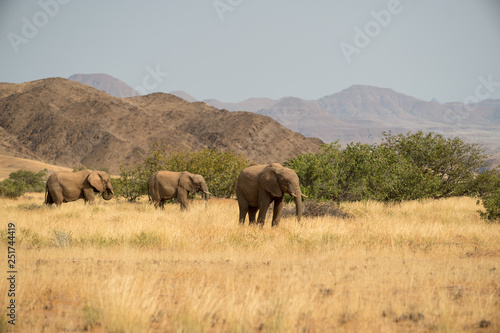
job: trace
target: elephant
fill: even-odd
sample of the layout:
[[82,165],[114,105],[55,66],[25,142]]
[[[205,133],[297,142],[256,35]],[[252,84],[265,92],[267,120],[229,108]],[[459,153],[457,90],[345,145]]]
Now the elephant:
[[239,207],[239,223],[244,224],[247,212],[249,217],[249,223],[254,225],[257,211],[259,212],[257,223],[263,226],[269,205],[274,201],[274,209],[272,221],[272,227],[278,226],[281,216],[283,205],[283,197],[285,192],[295,198],[297,219],[300,221],[302,213],[302,196],[307,197],[301,193],[298,176],[292,169],[284,167],[278,163],[272,163],[267,165],[252,165],[242,170],[238,178],[236,185],[236,194]]
[[147,182],[148,190],[148,195],[154,203],[155,208],[159,207],[164,209],[165,200],[176,198],[180,205],[181,211],[188,209],[188,193],[193,192],[193,193],[200,192],[204,193],[206,203],[210,194],[204,178],[200,175],[190,173],[187,171],[180,172],[164,171],[159,171],[151,175]]
[[95,201],[94,192],[100,192],[105,200],[111,200],[114,195],[113,188],[111,184],[109,175],[103,171],[84,170],[76,172],[61,171],[52,173],[48,178],[46,182],[45,203],[49,205],[55,204],[59,206],[64,202],[71,202],[83,198],[86,203]]

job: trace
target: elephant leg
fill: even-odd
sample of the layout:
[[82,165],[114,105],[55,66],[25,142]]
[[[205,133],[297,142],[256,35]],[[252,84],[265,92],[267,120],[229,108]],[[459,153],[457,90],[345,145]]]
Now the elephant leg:
[[180,205],[180,210],[183,211],[188,209],[188,193],[185,189],[181,188],[178,188],[177,199]]
[[[62,193],[62,189],[61,188],[51,191],[49,191],[47,200],[49,204],[54,203],[57,205],[55,206],[61,206],[61,203],[62,205],[64,199]],[[49,197],[50,197],[52,202],[49,201]]]
[[164,210],[165,203],[166,201],[162,199],[160,199],[160,201],[158,203],[159,208],[163,210]]
[[274,206],[272,223],[272,227],[276,227],[279,224],[282,212],[283,204],[283,197],[279,198],[274,201]]
[[251,224],[255,224],[256,222],[256,216],[258,209],[259,211],[258,207],[254,207],[250,206],[248,207],[249,223]]
[[50,192],[50,191],[47,190],[46,193],[45,204],[50,205],[54,204],[55,203]]
[[239,204],[239,224],[242,225],[244,224],[246,216],[248,212],[248,206],[247,206],[243,204]]
[[95,198],[94,194],[93,189],[84,189],[83,192],[84,199],[85,203],[91,203],[93,202]]
[[262,195],[260,195],[259,200],[259,213],[257,221],[257,223],[261,225],[262,226],[264,225],[267,212],[268,209],[271,202],[270,198],[266,196]]

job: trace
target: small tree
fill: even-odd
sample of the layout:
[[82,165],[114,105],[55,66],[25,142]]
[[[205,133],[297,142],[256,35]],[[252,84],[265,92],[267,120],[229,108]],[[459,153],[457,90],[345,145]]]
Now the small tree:
[[24,193],[26,192],[26,188],[24,184],[15,181],[11,179],[6,179],[0,182],[0,196],[3,197],[14,199],[19,197]]
[[421,132],[404,134],[394,135],[383,132],[384,140],[380,145],[374,144],[351,143],[342,151],[337,143],[322,146],[320,153],[300,155],[284,163],[296,171],[307,195],[314,199],[347,201],[368,199],[386,201],[397,201],[427,198],[437,198],[476,194],[481,186],[477,179],[477,173],[484,163],[487,156],[478,145],[465,143],[458,138],[447,139],[438,134],[432,133],[425,134]]
[[45,192],[45,185],[44,181],[46,177],[47,170],[45,169],[38,172],[34,172],[25,170],[20,170],[10,173],[9,178],[6,179],[0,182],[0,196],[5,197],[12,198],[16,198],[21,196],[26,192]]
[[13,181],[21,183],[25,185],[25,192],[45,192],[45,185],[44,181],[47,175],[47,169],[45,169],[37,172],[35,172],[24,170],[20,170],[13,172],[9,175],[9,179],[13,180]]
[[482,203],[487,212],[480,212],[481,216],[488,221],[495,222],[500,222],[500,170],[498,167],[497,169],[486,171],[480,174],[476,179],[477,183],[478,192],[481,198]]
[[147,178],[142,165],[134,166],[127,164],[124,165],[120,166],[120,178],[112,178],[111,181],[116,197],[123,197],[130,201],[136,201],[143,195],[147,195]]
[[439,134],[431,132],[426,134],[420,131],[415,133],[408,132],[406,136],[402,134],[394,135],[384,132],[384,141],[381,145],[390,149],[403,158],[405,158],[413,165],[421,169],[420,172],[429,176],[429,179],[434,178],[431,182],[436,188],[433,189],[433,197],[436,198],[465,195],[473,194],[475,189],[474,185],[477,172],[484,165],[487,155],[479,145],[465,143],[459,137],[451,138],[446,138]]
[[320,147],[320,152],[316,154],[310,153],[300,155],[285,162],[284,165],[294,170],[299,177],[303,193],[313,198],[324,200],[337,200],[341,194],[340,180],[341,170],[341,155],[340,146],[337,141],[329,144],[325,144]]

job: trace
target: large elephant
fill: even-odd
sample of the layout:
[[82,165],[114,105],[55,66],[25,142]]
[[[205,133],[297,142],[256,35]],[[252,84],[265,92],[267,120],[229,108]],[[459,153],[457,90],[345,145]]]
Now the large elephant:
[[148,194],[154,204],[155,208],[159,207],[163,209],[166,200],[176,198],[180,205],[181,210],[188,209],[188,194],[190,193],[203,192],[207,202],[210,194],[204,178],[200,175],[193,174],[186,171],[181,172],[159,171],[150,176],[148,180]]
[[113,198],[114,194],[109,175],[103,171],[82,170],[84,171],[72,172],[63,171],[55,172],[50,175],[46,182],[45,203],[50,205],[54,203],[59,206],[64,202],[70,202],[80,199],[84,199],[85,202],[93,202],[95,198],[94,196],[94,192],[100,192],[105,200],[109,200]]
[[250,225],[255,223],[255,217],[258,210],[259,212],[257,222],[263,226],[265,221],[266,214],[271,202],[274,202],[274,209],[272,222],[272,226],[278,226],[283,208],[283,197],[285,192],[295,198],[297,219],[300,220],[302,213],[302,196],[304,196],[301,192],[298,175],[291,169],[284,167],[280,164],[276,163],[265,165],[253,165],[246,168],[239,175],[236,185],[236,192],[239,208],[239,223],[244,224],[246,214],[248,213]]

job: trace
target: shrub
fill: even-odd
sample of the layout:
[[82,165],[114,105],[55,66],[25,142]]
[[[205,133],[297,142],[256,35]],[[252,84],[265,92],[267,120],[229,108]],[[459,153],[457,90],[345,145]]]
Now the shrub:
[[111,181],[116,197],[123,197],[130,201],[137,201],[140,196],[147,194],[147,180],[149,176],[144,172],[144,168],[140,165],[136,166],[132,166],[127,164],[120,166],[120,178],[111,178]]
[[0,196],[3,197],[14,199],[19,197],[24,193],[26,192],[26,188],[24,184],[13,180],[11,179],[6,179],[1,182],[0,183]]
[[480,212],[481,216],[485,219],[492,222],[500,222],[500,187],[494,193],[489,194],[482,197],[483,206],[484,206],[487,212]]
[[437,198],[477,194],[479,189],[489,182],[488,177],[478,182],[477,172],[483,165],[487,156],[478,145],[465,143],[458,138],[447,139],[438,134],[432,133],[425,134],[421,132],[404,134],[394,135],[385,132],[382,144],[372,144],[351,143],[342,151],[337,142],[322,146],[320,153],[300,155],[284,164],[295,170],[299,177],[304,188],[304,193],[317,200],[352,201],[372,199],[389,202],[427,198]]
[[167,170],[177,172],[186,171],[203,176],[211,193],[217,197],[228,197],[234,194],[234,190],[237,178],[242,169],[248,165],[246,160],[243,155],[228,151],[224,152],[216,149],[203,149],[197,152],[175,151],[170,150],[164,143],[152,145],[141,164],[134,166],[126,165],[120,166],[120,178],[113,181],[113,185],[116,195],[124,197],[131,201],[135,201],[141,196],[147,194],[147,181],[154,172],[161,170]]
[[45,184],[44,182],[47,176],[47,169],[45,169],[37,172],[35,172],[24,170],[20,170],[13,172],[9,175],[9,179],[11,179],[17,182],[21,183],[25,185],[26,192],[45,192]]
[[26,192],[45,192],[45,185],[44,181],[46,177],[47,171],[46,169],[37,172],[33,172],[25,170],[20,170],[10,173],[9,178],[6,179],[0,182],[0,197],[15,198],[19,197]]
[[342,191],[339,177],[341,176],[341,151],[338,142],[322,145],[319,153],[315,154],[311,153],[300,155],[285,162],[284,165],[294,170],[300,179],[301,189],[304,194],[313,198],[328,200],[334,200],[338,199]]
[[485,171],[478,176],[476,180],[477,181],[476,185],[483,205],[487,212],[480,212],[482,218],[488,221],[495,222],[500,222],[500,169],[495,169],[493,170]]
[[431,132],[426,134],[420,131],[415,133],[408,132],[406,136],[402,134],[394,135],[390,133],[383,133],[384,137],[384,141],[381,146],[391,149],[399,156],[405,159],[415,167],[420,169],[420,173],[430,179],[433,186],[431,196],[435,198],[457,196],[474,194],[476,173],[484,166],[487,155],[479,145],[465,143],[459,137],[451,138],[444,138],[442,135]]

